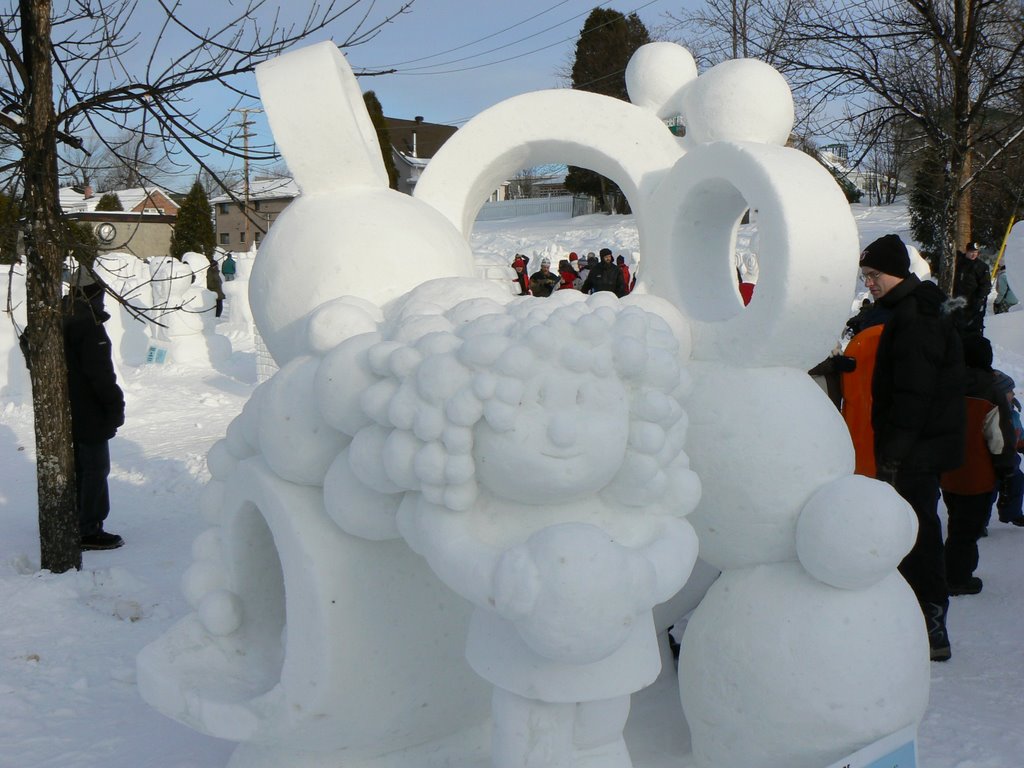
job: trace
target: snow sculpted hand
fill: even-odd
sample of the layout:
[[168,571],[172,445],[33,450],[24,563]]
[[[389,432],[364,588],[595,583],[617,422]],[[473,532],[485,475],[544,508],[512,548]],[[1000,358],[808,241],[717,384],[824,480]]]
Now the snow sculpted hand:
[[651,609],[655,601],[656,574],[649,561],[634,551],[618,544],[599,528],[588,524],[568,523],[549,527],[535,533],[523,544],[506,551],[499,561],[495,577],[495,609],[504,617],[513,621],[520,635],[531,649],[549,659],[574,663],[588,663],[604,658],[620,647],[629,634],[638,615]]

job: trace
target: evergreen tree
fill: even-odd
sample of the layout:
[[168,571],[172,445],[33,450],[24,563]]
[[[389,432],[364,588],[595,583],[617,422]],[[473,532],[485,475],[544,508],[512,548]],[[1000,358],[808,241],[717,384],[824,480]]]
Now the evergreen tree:
[[197,178],[179,209],[170,244],[170,255],[179,261],[186,252],[202,253],[209,259],[213,258],[216,242],[216,235],[207,194]]
[[[625,16],[620,12],[611,9],[595,8],[586,19],[577,42],[572,72],[572,87],[628,101],[625,79],[626,65],[636,50],[651,40],[647,29],[635,13]],[[570,166],[564,185],[570,192],[590,195],[597,198],[599,209],[628,212],[628,203],[615,183],[589,169]]]
[[937,279],[941,277],[947,229],[946,222],[947,207],[952,196],[951,183],[945,160],[940,150],[930,146],[922,152],[914,173],[908,204],[911,221],[911,231],[915,240],[920,244],[922,256],[928,260]]
[[384,116],[382,106],[373,90],[364,93],[363,97],[365,105],[375,129],[382,155],[383,162],[389,178],[389,186],[393,189],[398,189],[398,173],[394,163],[389,132]]
[[67,221],[64,238],[64,246],[67,252],[77,263],[88,267],[92,266],[97,257],[99,249],[99,243],[92,226],[85,222]]
[[96,205],[95,211],[124,211],[123,206],[117,194],[113,192],[107,192],[102,195]]

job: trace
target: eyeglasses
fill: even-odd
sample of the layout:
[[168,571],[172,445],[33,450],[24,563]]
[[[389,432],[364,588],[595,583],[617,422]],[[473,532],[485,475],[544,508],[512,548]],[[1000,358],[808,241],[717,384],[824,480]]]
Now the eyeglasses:
[[860,278],[863,284],[867,285],[869,283],[877,284],[879,280],[884,274],[878,271],[871,271],[873,272],[861,273]]

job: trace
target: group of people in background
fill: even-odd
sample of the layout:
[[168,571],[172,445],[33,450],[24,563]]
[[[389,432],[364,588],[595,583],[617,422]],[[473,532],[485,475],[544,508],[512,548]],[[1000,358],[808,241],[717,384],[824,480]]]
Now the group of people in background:
[[[973,241],[957,254],[952,297],[912,271],[908,250],[899,236],[891,233],[870,243],[860,255],[861,278],[872,298],[846,325],[849,341],[843,353],[835,355],[810,371],[814,375],[839,374],[838,400],[854,439],[858,467],[873,466],[876,478],[888,483],[912,506],[918,521],[917,540],[899,568],[918,598],[926,624],[933,662],[951,658],[951,645],[946,625],[949,597],[980,593],[984,583],[974,574],[979,562],[978,540],[986,534],[993,506],[1002,522],[1024,527],[1024,475],[1019,464],[1024,441],[1013,379],[993,367],[992,345],[983,333],[993,274]],[[1003,276],[1004,291],[995,299],[1004,312],[1017,302]],[[945,541],[938,512],[940,495],[948,511]],[[860,365],[870,379],[869,389],[853,381]],[[854,413],[870,414],[870,425],[861,425]],[[871,399],[868,403],[849,402],[856,397]],[[861,461],[871,451],[872,464]]]
[[546,256],[542,257],[539,269],[531,274],[528,271],[529,257],[517,253],[511,265],[515,271],[516,294],[548,297],[558,290],[577,290],[587,294],[609,291],[619,297],[626,296],[632,289],[636,281],[622,255],[615,258],[610,248],[602,248],[597,256],[591,251],[585,258],[580,258],[576,252],[571,252],[568,257],[559,261],[557,273],[551,269],[551,259]]

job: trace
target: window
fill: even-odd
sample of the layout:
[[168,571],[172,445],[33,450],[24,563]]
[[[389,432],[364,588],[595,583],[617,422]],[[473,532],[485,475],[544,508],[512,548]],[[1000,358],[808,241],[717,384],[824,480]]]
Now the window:
[[[227,203],[219,203],[219,214],[228,214],[229,204]],[[226,235],[222,235],[223,238]]]
[[260,211],[261,209],[260,205],[260,201],[256,200],[257,201],[253,201],[253,207],[254,211]]
[[230,242],[230,237],[229,233],[220,233],[219,237],[220,239],[220,244],[224,245],[228,245]]
[[246,234],[244,231],[240,232],[239,233],[239,242],[243,243],[246,242]]
[[261,234],[262,234],[258,229],[254,234],[254,241],[258,246],[261,240]]

